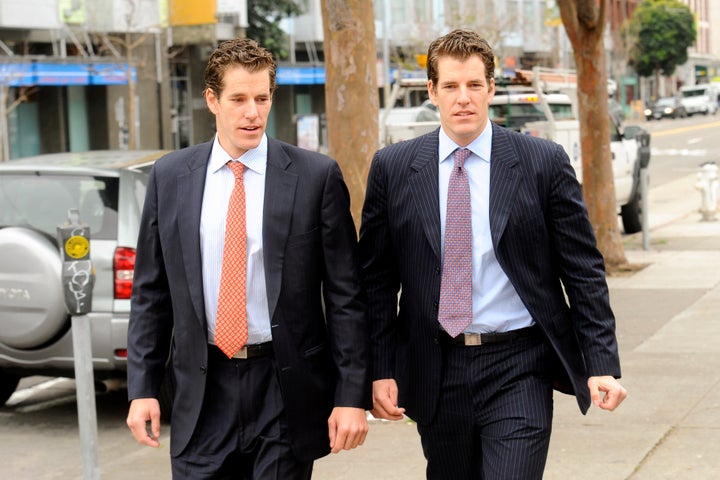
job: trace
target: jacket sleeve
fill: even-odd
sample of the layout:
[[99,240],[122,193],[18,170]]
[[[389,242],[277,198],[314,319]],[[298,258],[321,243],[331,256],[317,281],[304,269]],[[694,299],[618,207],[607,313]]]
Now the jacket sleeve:
[[321,205],[320,220],[324,268],[323,277],[323,297],[325,305],[325,312],[332,353],[337,370],[337,382],[335,396],[335,406],[348,406],[369,409],[372,405],[369,375],[368,332],[366,324],[365,307],[361,291],[356,229],[350,212],[350,196],[337,163],[333,162],[327,171]]
[[173,324],[172,306],[168,282],[165,270],[158,227],[158,204],[157,174],[154,167],[149,176],[148,185],[138,238],[129,324],[128,329],[128,395],[130,400],[137,398],[158,397],[169,352]]

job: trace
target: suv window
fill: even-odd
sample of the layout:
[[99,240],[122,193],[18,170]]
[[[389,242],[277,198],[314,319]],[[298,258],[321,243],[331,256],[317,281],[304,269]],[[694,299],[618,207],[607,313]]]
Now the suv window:
[[31,228],[55,238],[58,226],[66,221],[68,209],[78,207],[81,221],[90,225],[91,237],[95,239],[117,239],[118,178],[110,177],[72,176],[40,174],[6,174],[0,177],[0,227],[9,226],[18,226]]

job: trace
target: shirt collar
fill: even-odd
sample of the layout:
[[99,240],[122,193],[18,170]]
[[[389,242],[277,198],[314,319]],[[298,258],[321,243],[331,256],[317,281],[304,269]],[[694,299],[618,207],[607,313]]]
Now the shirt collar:
[[208,168],[210,172],[214,173],[224,166],[230,160],[234,160],[239,161],[244,164],[247,168],[256,172],[262,175],[265,173],[267,164],[267,152],[268,146],[267,135],[264,134],[259,144],[256,148],[247,151],[237,159],[231,157],[229,153],[220,145],[217,134],[216,135],[212,147]]
[[[492,145],[492,122],[488,119],[486,126],[479,136],[474,139],[466,148],[470,150],[474,155],[489,163],[490,161]],[[454,151],[460,147],[446,134],[442,127],[439,133],[439,146],[438,150],[440,163],[451,157]]]

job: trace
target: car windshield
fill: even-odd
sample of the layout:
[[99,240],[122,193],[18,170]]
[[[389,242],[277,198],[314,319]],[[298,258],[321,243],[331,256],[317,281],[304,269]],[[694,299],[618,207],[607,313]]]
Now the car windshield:
[[[509,128],[519,129],[526,123],[534,121],[545,121],[546,117],[539,102],[531,103],[506,103],[491,105],[489,109],[489,116],[494,122]],[[550,103],[549,106],[556,120],[572,119],[574,116],[571,104],[564,104]]]
[[57,233],[57,227],[67,221],[69,208],[78,208],[81,222],[87,223],[90,227],[91,238],[100,239],[113,239],[117,237],[118,179],[114,177],[102,177],[55,175],[37,172],[32,174],[5,174],[0,177],[0,226],[14,226],[30,228],[44,233],[55,238]]
[[706,95],[706,88],[695,88],[697,89],[693,89],[683,90],[682,93],[683,97],[687,98],[692,97],[696,97]]
[[657,100],[656,105],[657,106],[665,107],[666,106],[673,106],[675,102],[673,98],[661,98]]

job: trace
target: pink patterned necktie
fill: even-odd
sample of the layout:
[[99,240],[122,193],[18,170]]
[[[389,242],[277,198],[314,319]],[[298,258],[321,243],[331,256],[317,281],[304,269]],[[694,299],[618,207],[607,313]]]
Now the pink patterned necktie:
[[216,345],[230,358],[246,343],[248,338],[246,293],[247,259],[246,217],[245,194],[243,180],[244,165],[237,161],[231,161],[226,164],[232,170],[235,177],[235,182],[229,202],[226,222],[223,258],[216,320],[215,341]]
[[450,336],[454,337],[463,332],[472,321],[472,239],[471,200],[469,182],[464,164],[471,152],[467,149],[457,149],[454,153],[454,166],[449,182],[447,202],[446,223],[443,262],[438,319],[445,330]]

